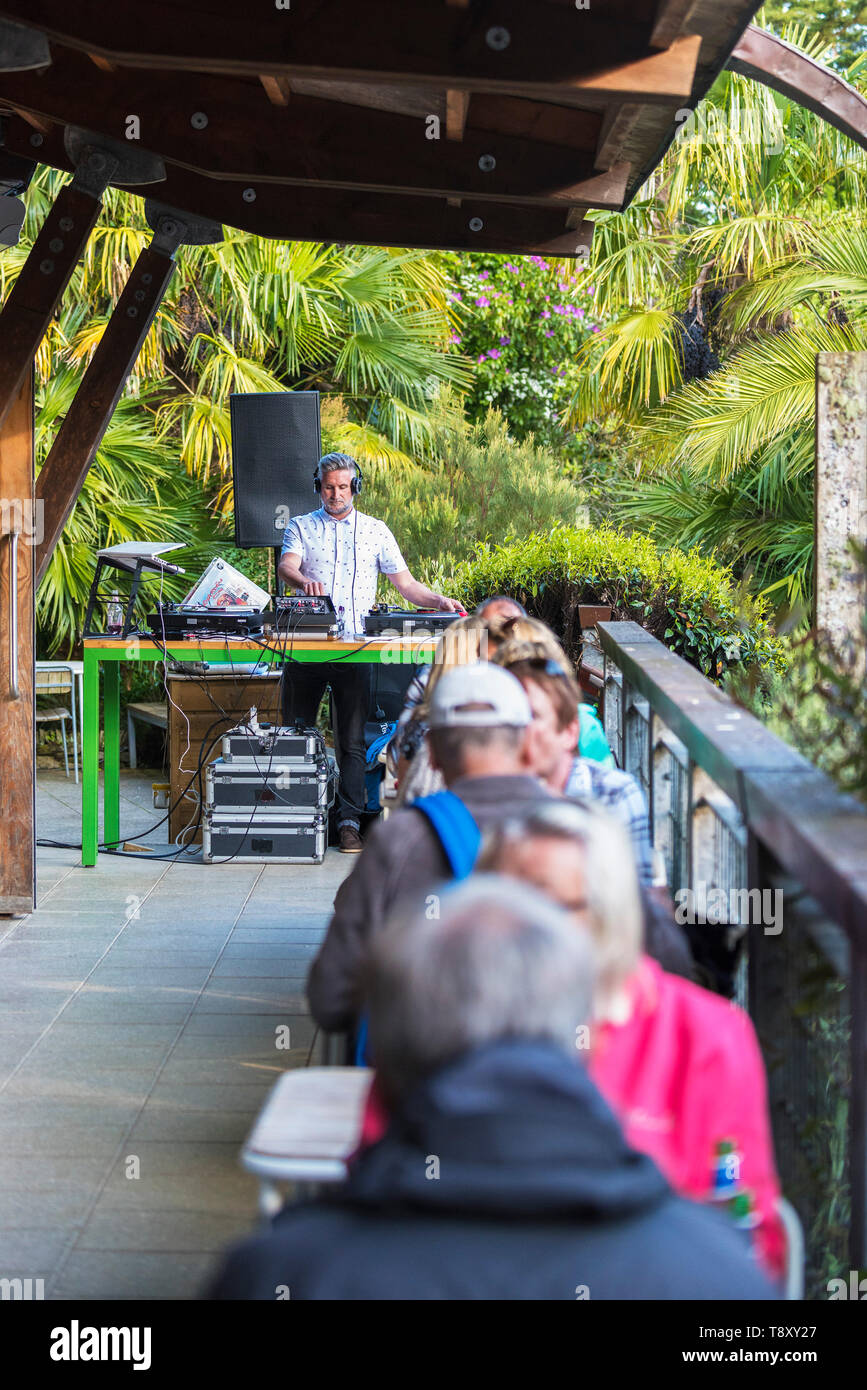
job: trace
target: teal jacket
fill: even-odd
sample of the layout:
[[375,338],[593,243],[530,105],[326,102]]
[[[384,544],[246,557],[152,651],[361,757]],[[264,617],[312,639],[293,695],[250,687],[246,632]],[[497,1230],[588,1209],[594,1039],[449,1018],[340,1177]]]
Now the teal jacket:
[[615,763],[613,755],[606,738],[602,724],[591,705],[583,703],[579,707],[579,715],[580,727],[578,749],[579,756],[591,759],[607,767],[614,767]]

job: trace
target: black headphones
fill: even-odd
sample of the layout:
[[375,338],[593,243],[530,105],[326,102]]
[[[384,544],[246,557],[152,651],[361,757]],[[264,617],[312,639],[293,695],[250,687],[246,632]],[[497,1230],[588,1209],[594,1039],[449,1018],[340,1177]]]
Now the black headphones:
[[322,476],[322,464],[329,465],[328,471],[353,468],[355,472],[350,484],[352,495],[357,495],[361,493],[363,486],[363,475],[356,461],[350,456],[336,452],[322,457],[317,465],[313,478],[314,484],[314,491],[321,494]]

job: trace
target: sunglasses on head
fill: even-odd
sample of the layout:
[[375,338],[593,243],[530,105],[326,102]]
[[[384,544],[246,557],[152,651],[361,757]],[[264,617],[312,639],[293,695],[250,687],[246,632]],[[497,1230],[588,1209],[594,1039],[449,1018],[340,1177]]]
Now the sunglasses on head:
[[569,673],[556,661],[552,658],[539,656],[535,657],[526,658],[526,664],[542,671],[548,676],[563,677],[569,677]]

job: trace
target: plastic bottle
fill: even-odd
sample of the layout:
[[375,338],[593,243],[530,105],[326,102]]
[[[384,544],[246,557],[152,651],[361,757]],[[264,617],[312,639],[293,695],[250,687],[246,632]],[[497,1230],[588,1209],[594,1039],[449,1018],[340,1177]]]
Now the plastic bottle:
[[119,635],[122,631],[124,623],[123,610],[117,590],[112,595],[106,609],[106,630],[109,635]]
[[743,1190],[736,1193],[731,1197],[728,1208],[730,1214],[737,1228],[744,1230],[754,1229],[759,1223],[759,1217],[755,1207],[754,1196],[749,1190]]
[[741,1156],[733,1139],[719,1140],[715,1147],[710,1200],[714,1202],[729,1203],[734,1196],[740,1192]]

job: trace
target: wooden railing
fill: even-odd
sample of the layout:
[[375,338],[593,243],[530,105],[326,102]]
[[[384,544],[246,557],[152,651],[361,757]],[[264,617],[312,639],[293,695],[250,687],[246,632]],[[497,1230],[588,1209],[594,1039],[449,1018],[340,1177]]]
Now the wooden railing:
[[784,1189],[804,1222],[808,1248],[808,1285],[820,1297],[827,1279],[864,1266],[867,1256],[867,809],[674,653],[633,622],[600,622],[597,627],[605,660],[603,709],[606,732],[620,766],[637,776],[648,799],[654,844],[661,853],[682,916],[742,944],[735,994],[753,1016],[766,1061],[775,1141]]

